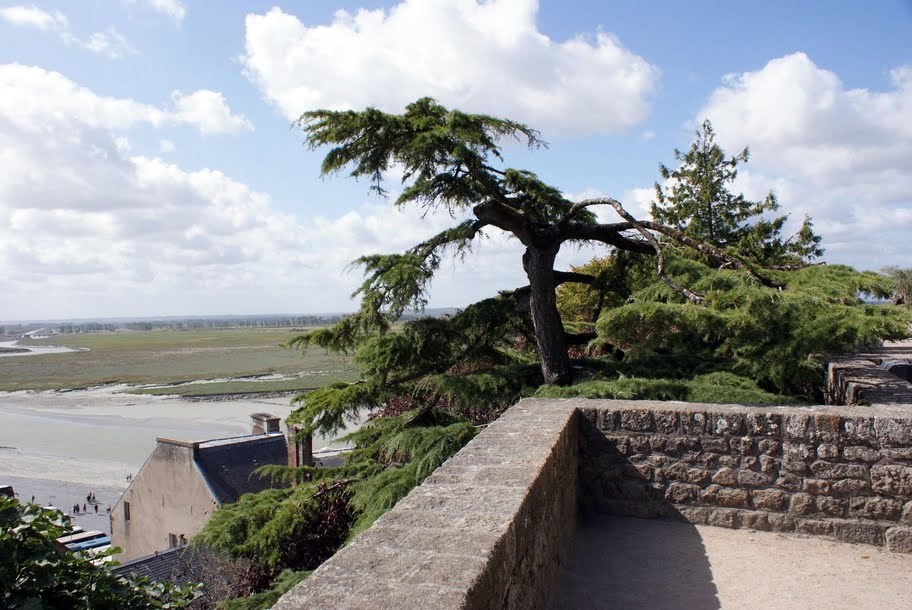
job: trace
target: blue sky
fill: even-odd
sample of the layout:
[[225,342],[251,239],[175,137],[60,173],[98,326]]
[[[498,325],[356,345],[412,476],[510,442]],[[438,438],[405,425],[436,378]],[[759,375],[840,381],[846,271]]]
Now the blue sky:
[[[0,320],[233,313],[349,311],[358,273],[345,273],[346,263],[365,251],[401,250],[453,221],[399,210],[367,194],[365,183],[318,177],[320,153],[305,150],[291,119],[310,108],[378,106],[393,112],[420,95],[433,95],[447,105],[519,119],[541,129],[551,148],[533,153],[509,146],[507,164],[533,169],[572,197],[611,194],[640,216],[648,207],[659,162],[672,163],[672,149],[688,147],[695,123],[709,116],[721,142],[731,153],[749,144],[753,154],[737,186],[756,199],[773,189],[795,222],[810,213],[827,249],[826,260],[868,269],[907,264],[912,226],[912,2],[798,2],[651,2],[573,2],[518,0],[410,0],[403,2],[228,3],[151,0],[12,3],[0,2],[0,236]],[[517,246],[504,236],[491,233],[465,263],[446,267],[433,287],[431,306],[458,306],[523,283]],[[563,251],[561,264],[581,263],[599,251]]]

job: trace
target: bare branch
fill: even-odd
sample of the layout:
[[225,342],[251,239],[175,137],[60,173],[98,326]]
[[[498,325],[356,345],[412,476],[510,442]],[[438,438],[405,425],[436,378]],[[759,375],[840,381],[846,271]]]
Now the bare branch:
[[648,230],[628,212],[624,209],[621,203],[613,199],[606,200],[617,212],[620,216],[632,224],[649,243],[653,248],[657,257],[657,273],[662,280],[670,287],[684,296],[694,303],[698,303],[704,301],[704,296],[691,290],[686,287],[679,284],[666,275],[665,268],[665,263],[664,254],[661,245],[652,233]]

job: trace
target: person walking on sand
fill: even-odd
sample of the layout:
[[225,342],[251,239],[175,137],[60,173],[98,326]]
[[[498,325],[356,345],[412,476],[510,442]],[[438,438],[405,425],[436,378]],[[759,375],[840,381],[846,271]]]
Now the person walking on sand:
[[98,514],[99,510],[99,508],[98,504],[94,504],[95,514]]

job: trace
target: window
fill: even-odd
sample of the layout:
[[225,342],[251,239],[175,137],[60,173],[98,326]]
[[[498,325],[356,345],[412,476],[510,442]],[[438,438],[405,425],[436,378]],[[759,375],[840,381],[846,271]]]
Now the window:
[[124,517],[125,521],[131,521],[130,504],[129,502],[124,502]]
[[168,534],[169,542],[169,548],[174,548],[178,546],[178,538],[176,534],[170,533]]

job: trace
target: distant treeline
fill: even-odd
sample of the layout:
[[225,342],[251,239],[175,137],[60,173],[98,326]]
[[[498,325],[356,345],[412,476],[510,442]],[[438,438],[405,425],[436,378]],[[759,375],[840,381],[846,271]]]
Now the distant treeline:
[[337,322],[343,316],[339,315],[307,315],[305,316],[276,316],[249,318],[203,318],[199,319],[134,321],[117,323],[103,323],[91,322],[75,324],[71,323],[61,324],[57,327],[57,332],[65,334],[74,333],[114,331],[120,329],[145,331],[160,330],[218,329],[227,328],[274,328],[325,325]]

